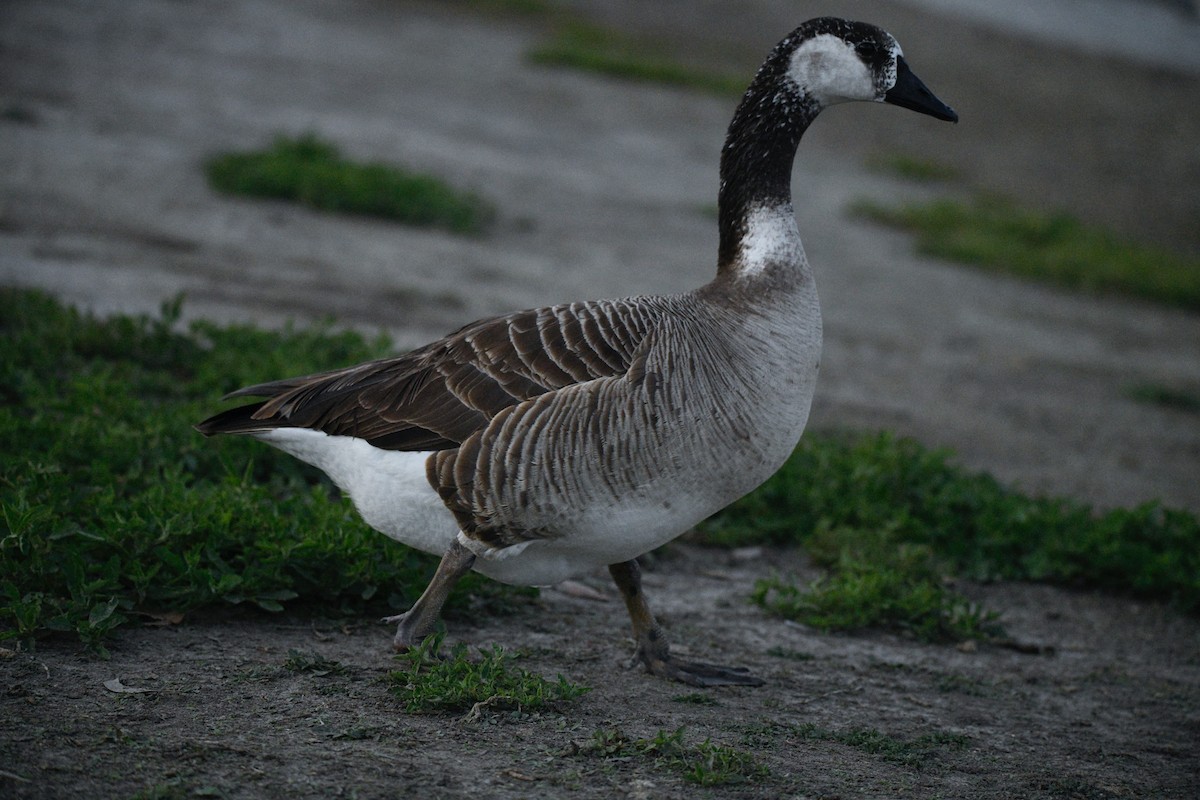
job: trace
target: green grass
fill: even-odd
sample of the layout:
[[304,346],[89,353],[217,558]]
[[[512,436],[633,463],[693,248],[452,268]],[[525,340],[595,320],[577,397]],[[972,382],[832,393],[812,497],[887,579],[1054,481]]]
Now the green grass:
[[664,43],[661,37],[634,34],[590,21],[587,16],[566,5],[538,0],[460,0],[459,4],[481,13],[519,16],[540,22],[547,35],[545,40],[528,52],[527,57],[531,63],[582,71],[634,82],[651,83],[727,96],[738,96],[746,89],[751,72],[728,74],[705,66],[704,61],[680,46]]
[[[817,563],[831,570],[830,578],[794,595],[781,580],[760,585],[761,600],[790,614],[790,607],[809,614],[824,628],[881,626],[953,636],[986,632],[992,621],[984,611],[967,604],[942,583],[941,576],[955,575],[975,580],[1037,580],[1069,586],[1106,589],[1169,602],[1186,612],[1200,611],[1200,522],[1194,514],[1153,504],[1097,513],[1084,504],[1069,499],[1028,497],[985,474],[968,472],[952,464],[948,452],[928,450],[915,442],[886,434],[852,436],[809,433],[784,467],[761,488],[701,525],[702,536],[708,543],[731,546],[765,543],[809,546]],[[913,619],[910,603],[928,613]]]
[[876,154],[868,160],[868,167],[876,171],[890,174],[916,182],[931,183],[953,181],[961,178],[961,172],[957,168],[932,159],[899,153]]
[[736,95],[745,90],[749,77],[729,75],[686,65],[665,54],[657,44],[630,36],[612,29],[577,21],[570,21],[558,26],[551,39],[530,52],[529,59],[534,63],[575,69],[638,82],[648,82],[724,95]]
[[[236,437],[205,440],[190,426],[220,408],[219,396],[241,385],[379,357],[391,350],[388,341],[325,329],[273,332],[199,324],[177,332],[178,305],[167,307],[161,317],[116,317],[102,321],[66,308],[37,292],[5,289],[0,290],[0,638],[31,637],[53,631],[69,632],[97,647],[114,628],[139,618],[139,612],[188,611],[207,606],[249,606],[270,611],[304,603],[334,614],[394,612],[410,605],[433,572],[435,560],[394,543],[368,528],[318,472],[258,442]],[[471,594],[490,593],[510,603],[514,596],[487,579],[470,576],[452,601],[458,608],[472,601]]]
[[444,228],[457,233],[473,234],[482,232],[494,216],[492,208],[478,196],[451,188],[438,178],[379,163],[360,164],[344,159],[334,145],[309,134],[296,138],[281,136],[266,150],[222,154],[209,159],[204,166],[210,185],[224,193],[295,201],[318,210],[381,217],[412,225]]
[[905,632],[925,642],[948,642],[999,637],[1003,632],[995,616],[967,600],[946,585],[943,573],[929,546],[900,541],[887,529],[825,529],[817,531],[807,542],[815,562],[830,569],[826,576],[803,587],[793,578],[774,576],[757,580],[751,600],[778,615],[825,631],[882,628]]
[[1129,387],[1126,394],[1134,400],[1172,410],[1195,414],[1200,414],[1200,395],[1195,393],[1155,383],[1141,383]]
[[775,576],[757,580],[751,600],[779,615],[821,630],[847,631],[868,628],[883,628],[901,631],[927,642],[944,642],[996,638],[1003,633],[994,614],[987,612],[952,590],[943,579],[947,571],[929,545],[906,541],[891,528],[870,529],[821,526],[810,534],[806,546],[815,564],[827,568],[829,574],[803,588],[792,579]]
[[1078,289],[1131,295],[1187,309],[1200,311],[1200,261],[1164,250],[1127,241],[1102,228],[1087,225],[1066,213],[1041,213],[997,197],[980,196],[968,201],[945,199],[890,207],[870,202],[859,202],[852,210],[869,219],[916,233],[918,251],[932,256]]
[[631,738],[618,729],[602,729],[595,732],[591,741],[581,749],[581,753],[608,761],[645,761],[658,768],[668,769],[681,775],[686,780],[703,786],[726,785],[752,782],[770,775],[768,769],[757,762],[751,753],[735,748],[715,743],[708,739],[693,745],[685,742],[683,727],[669,733],[660,729],[652,738]]
[[679,47],[665,46],[662,39],[643,35],[632,35],[621,30],[589,21],[587,16],[565,5],[537,0],[461,0],[459,4],[481,13],[519,16],[539,21],[546,34],[544,41],[529,51],[526,56],[530,63],[577,70],[635,82],[652,83],[728,96],[741,94],[747,86],[750,73],[731,75],[705,67],[699,59],[681,52]]
[[589,688],[570,683],[560,675],[554,682],[512,665],[513,657],[497,646],[481,652],[478,660],[472,660],[464,643],[456,644],[447,655],[439,655],[443,636],[437,635],[427,638],[421,645],[397,657],[405,666],[386,675],[391,690],[410,713],[459,713],[472,710],[479,703],[493,710],[508,709],[531,711],[559,707],[589,691]]
[[822,728],[811,723],[790,726],[791,734],[803,739],[838,743],[855,749],[863,753],[912,768],[921,769],[943,750],[962,750],[970,743],[964,735],[940,731],[923,735],[912,740],[905,740],[882,733],[875,729],[848,729],[837,731]]
[[[219,408],[217,397],[244,384],[366,360],[390,352],[388,341],[328,329],[271,331],[197,323],[182,331],[177,304],[157,317],[91,318],[36,292],[0,289],[0,638],[32,638],[60,630],[98,647],[110,632],[144,614],[239,606],[271,611],[303,606],[335,614],[383,614],[406,608],[425,586],[435,561],[372,532],[318,472],[260,443],[237,436],[204,440],[190,426]],[[1074,500],[1026,497],[989,477],[955,468],[948,455],[890,435],[838,436],[809,434],[783,469],[760,489],[701,526],[707,542],[724,545],[767,543],[805,546],[829,577],[805,588],[775,577],[758,586],[760,603],[828,630],[882,625],[931,640],[986,637],[995,620],[960,597],[942,578],[1037,580],[1116,591],[1171,602],[1186,613],[1200,611],[1200,524],[1194,515],[1153,504],[1098,513]],[[465,606],[500,611],[529,595],[470,574],[453,594],[448,613]]]

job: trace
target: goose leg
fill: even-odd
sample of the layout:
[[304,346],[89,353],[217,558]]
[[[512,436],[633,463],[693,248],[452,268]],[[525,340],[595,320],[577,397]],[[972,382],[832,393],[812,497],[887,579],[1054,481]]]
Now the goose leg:
[[433,577],[424,592],[408,611],[400,615],[384,618],[383,622],[399,622],[393,642],[395,651],[404,651],[417,645],[433,631],[447,596],[459,579],[469,571],[475,560],[475,555],[455,540],[443,556]]
[[700,687],[727,685],[761,686],[764,682],[743,668],[724,667],[707,663],[683,661],[671,656],[664,631],[651,612],[642,592],[639,563],[635,559],[609,566],[610,573],[621,593],[630,615],[637,647],[636,656],[652,674]]

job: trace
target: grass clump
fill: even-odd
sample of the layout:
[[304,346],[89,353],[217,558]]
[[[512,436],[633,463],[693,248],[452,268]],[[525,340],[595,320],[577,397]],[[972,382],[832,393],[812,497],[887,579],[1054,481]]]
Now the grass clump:
[[[216,398],[239,386],[280,376],[301,374],[385,355],[389,342],[325,329],[273,332],[196,323],[187,331],[178,331],[179,303],[167,305],[161,315],[97,319],[66,308],[42,293],[4,288],[0,293],[0,638],[29,638],[51,631],[70,632],[98,648],[107,634],[145,612],[188,611],[205,606],[251,606],[269,611],[304,602],[328,613],[395,612],[416,598],[434,567],[434,559],[392,543],[367,527],[319,473],[282,453],[246,438],[203,439],[190,426],[216,410]],[[481,582],[470,575],[467,587],[453,596],[460,607]]]
[[481,651],[479,660],[471,660],[465,644],[456,644],[446,657],[439,656],[443,636],[434,634],[420,645],[397,657],[405,666],[389,673],[387,679],[393,693],[410,713],[452,713],[468,711],[480,705],[495,709],[511,709],[526,711],[557,707],[591,690],[587,687],[572,684],[560,675],[554,682],[511,665],[513,657],[497,646]]
[[751,596],[752,601],[777,615],[825,631],[852,631],[871,628],[902,631],[924,642],[955,642],[973,639],[984,640],[1000,636],[1003,630],[995,613],[984,609],[937,582],[913,577],[902,572],[867,565],[854,570],[835,572],[806,586],[800,586],[795,579],[776,576],[757,580]]
[[769,776],[768,769],[756,761],[751,753],[728,746],[714,743],[709,738],[693,746],[684,742],[684,729],[680,728],[672,732],[658,731],[653,738],[631,738],[618,729],[603,729],[596,731],[591,741],[581,749],[582,753],[610,761],[645,760],[660,768],[666,768],[682,775],[685,780],[704,786],[735,784],[748,782]]
[[204,166],[210,184],[220,192],[294,201],[319,210],[380,217],[412,225],[444,228],[457,233],[473,234],[482,232],[495,214],[489,205],[476,195],[455,190],[437,178],[380,163],[360,164],[344,159],[333,145],[310,133],[296,138],[279,136],[267,150],[222,154],[209,159]]
[[826,529],[817,532],[809,542],[809,550],[816,563],[829,569],[828,575],[803,588],[793,580],[776,576],[758,580],[751,598],[755,603],[779,615],[822,630],[853,630],[871,627],[903,631],[925,642],[945,642],[991,638],[1002,633],[995,614],[985,611],[951,589],[942,579],[943,574],[929,546],[897,541],[888,530]]
[[1020,207],[1011,201],[995,197],[980,196],[968,201],[942,199],[924,203],[910,203],[892,207],[869,202],[858,203],[853,210],[869,219],[916,233],[918,251],[932,256],[1080,289],[1132,295],[1192,310],[1200,310],[1200,261],[1161,249],[1125,241],[1106,230],[1085,224],[1065,213],[1043,213]]
[[744,77],[727,75],[688,66],[663,55],[659,47],[611,29],[577,21],[570,21],[560,26],[550,41],[535,48],[528,56],[532,63],[577,69],[633,81],[650,82],[724,95],[739,94],[745,89],[747,81]]
[[[1200,522],[1194,514],[1153,504],[1096,513],[1084,504],[1062,498],[1031,498],[1003,485],[987,474],[969,473],[951,464],[948,454],[887,433],[854,437],[809,433],[783,468],[760,488],[704,523],[700,531],[707,542],[731,547],[759,543],[808,545],[816,562],[832,570],[829,580],[795,594],[768,581],[760,590],[762,602],[815,615],[822,627],[896,625],[919,632],[985,632],[992,619],[949,592],[940,579],[950,573],[975,580],[1041,580],[1071,586],[1107,589],[1170,602],[1186,612],[1200,611]],[[842,616],[870,600],[877,617]],[[925,608],[929,615],[920,621],[907,616],[912,607]]]

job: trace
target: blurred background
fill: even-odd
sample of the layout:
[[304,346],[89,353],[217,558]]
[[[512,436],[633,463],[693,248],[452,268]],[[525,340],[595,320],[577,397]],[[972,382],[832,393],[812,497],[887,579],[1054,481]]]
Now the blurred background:
[[[1001,196],[1036,213],[1061,213],[1195,266],[1200,250],[1200,24],[1187,0],[1052,0],[1002,5],[966,0],[883,2],[505,0],[446,2],[274,0],[79,2],[6,1],[0,8],[0,284],[38,287],[95,312],[152,312],[183,292],[185,317],[275,325],[324,319],[390,334],[410,347],[481,316],[572,299],[686,290],[709,280],[715,263],[717,158],[738,95],[769,48],[805,18],[830,14],[871,21],[897,36],[914,71],[962,117],[956,127],[890,107],[845,106],[825,112],[800,145],[793,187],[799,224],[822,289],[828,343],[812,424],[827,428],[891,429],[955,451],[962,462],[1038,493],[1066,494],[1106,507],[1152,500],[1200,510],[1200,323],[1194,307],[1111,292],[1098,294],[982,271],[918,253],[911,235],[853,211],[863,205]],[[268,147],[275,137],[307,134],[333,144],[348,160],[404,164],[484,200],[492,211],[485,230],[464,234],[222,193],[211,184],[205,165],[220,154]],[[625,72],[593,54],[596,48],[654,68]],[[1141,386],[1181,402],[1147,402]]]

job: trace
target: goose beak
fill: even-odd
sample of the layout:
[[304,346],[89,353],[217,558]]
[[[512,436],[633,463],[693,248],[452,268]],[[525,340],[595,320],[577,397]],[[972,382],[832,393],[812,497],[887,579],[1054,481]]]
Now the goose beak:
[[957,123],[958,119],[957,113],[939,100],[909,68],[904,58],[900,55],[897,59],[897,75],[895,85],[883,96],[885,102],[932,116],[938,119]]

